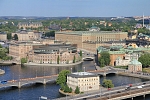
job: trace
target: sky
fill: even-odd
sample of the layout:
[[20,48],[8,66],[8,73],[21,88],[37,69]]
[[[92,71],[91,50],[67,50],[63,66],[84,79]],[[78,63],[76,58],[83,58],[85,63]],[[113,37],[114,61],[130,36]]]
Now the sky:
[[0,0],[0,16],[30,16],[49,17],[117,17],[122,16],[126,17],[137,16],[142,16],[144,12],[145,17],[146,16],[150,16],[150,0]]

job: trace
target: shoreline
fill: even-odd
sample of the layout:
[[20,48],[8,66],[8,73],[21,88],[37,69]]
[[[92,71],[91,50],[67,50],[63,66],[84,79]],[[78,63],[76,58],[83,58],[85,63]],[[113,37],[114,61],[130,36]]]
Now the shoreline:
[[27,66],[68,66],[81,64],[83,61],[79,61],[79,62],[67,64],[44,64],[32,63],[25,63],[22,65]]

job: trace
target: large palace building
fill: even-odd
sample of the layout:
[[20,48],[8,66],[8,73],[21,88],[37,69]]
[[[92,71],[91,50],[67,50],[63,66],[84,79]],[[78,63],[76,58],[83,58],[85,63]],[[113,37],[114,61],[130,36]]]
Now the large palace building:
[[[122,40],[127,39],[127,32],[113,31],[72,31],[70,32],[56,32],[55,36],[55,40],[58,41],[68,42],[72,44],[77,44],[77,47],[83,49],[90,50],[88,51],[96,52],[96,48],[100,46],[101,46],[102,42],[113,41],[118,41]],[[92,51],[91,49],[92,47]]]
[[42,27],[44,25],[40,22],[19,22],[18,25],[19,29],[24,28],[22,29],[31,28],[35,28]]

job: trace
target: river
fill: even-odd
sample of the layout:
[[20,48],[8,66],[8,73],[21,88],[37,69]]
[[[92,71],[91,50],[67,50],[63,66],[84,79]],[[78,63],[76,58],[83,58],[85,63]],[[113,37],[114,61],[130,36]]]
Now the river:
[[[73,72],[79,71],[83,71],[84,68],[84,66],[86,71],[93,70],[95,70],[94,63],[93,61],[86,61],[81,64],[77,65],[64,67],[47,66],[29,66],[27,67],[18,65],[10,66],[0,66],[1,69],[5,70],[6,73],[4,75],[0,75],[0,80],[10,80],[14,79],[25,78],[43,76],[47,76],[55,74],[58,74],[61,70],[66,69],[71,70],[71,68]],[[62,95],[58,92],[59,86],[55,84],[49,83],[45,85],[39,84],[25,86],[19,89],[17,88],[9,88],[1,90],[0,91],[0,100],[38,100],[40,96],[44,96],[49,98],[47,99],[52,99],[64,96]],[[148,80],[143,79],[130,77],[117,75],[113,74],[110,74],[105,77],[107,79],[111,79],[115,86],[125,85],[135,83],[147,81]],[[137,97],[139,98],[135,98],[134,100],[144,100],[143,97]],[[146,100],[150,100],[150,96],[148,94],[145,99]],[[104,78],[104,77],[101,76],[100,79],[101,84]]]

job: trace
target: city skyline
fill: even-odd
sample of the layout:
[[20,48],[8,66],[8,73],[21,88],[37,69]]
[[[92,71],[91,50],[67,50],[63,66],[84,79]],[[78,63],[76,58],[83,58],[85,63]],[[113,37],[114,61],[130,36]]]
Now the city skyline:
[[13,0],[13,2],[10,2],[10,0],[0,0],[0,16],[29,16],[48,17],[113,17],[122,16],[126,17],[137,16],[142,16],[144,12],[145,17],[146,16],[149,16],[150,14],[149,10],[150,8],[149,6],[150,2],[149,0],[144,0],[145,2],[142,0],[100,0],[58,0],[52,1],[54,0],[48,0],[44,1],[40,0],[33,1],[35,0]]

